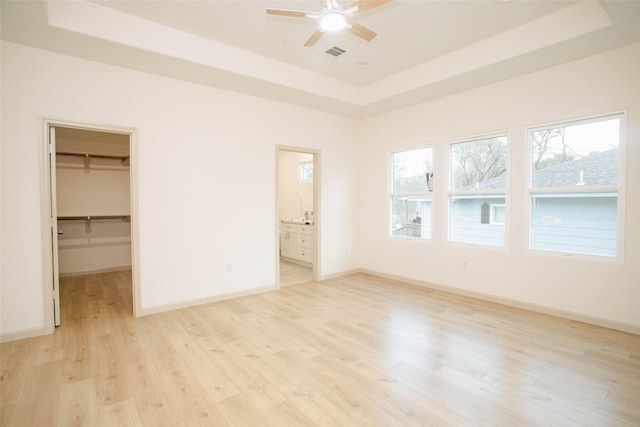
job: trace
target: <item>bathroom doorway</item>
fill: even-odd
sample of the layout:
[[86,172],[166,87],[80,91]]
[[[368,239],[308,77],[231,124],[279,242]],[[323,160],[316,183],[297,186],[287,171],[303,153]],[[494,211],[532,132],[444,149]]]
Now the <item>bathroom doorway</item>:
[[318,252],[319,206],[319,151],[287,147],[277,147],[277,201],[276,205],[277,233],[277,278],[279,287],[306,282],[317,279]]

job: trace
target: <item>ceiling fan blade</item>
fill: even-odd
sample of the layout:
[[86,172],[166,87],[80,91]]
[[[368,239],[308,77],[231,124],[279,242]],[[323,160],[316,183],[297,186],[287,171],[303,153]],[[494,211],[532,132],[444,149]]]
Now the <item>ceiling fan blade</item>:
[[291,17],[301,17],[303,18],[308,16],[309,15],[315,15],[315,14],[311,12],[297,11],[288,10],[270,9],[266,9],[266,13],[270,15],[284,16]]
[[311,36],[304,45],[305,47],[309,47],[315,45],[317,41],[321,38],[324,33],[321,29],[317,29]]
[[346,21],[351,25],[351,28],[347,28],[346,30],[355,35],[367,41],[371,40],[377,36],[377,33],[365,27],[350,20]]
[[349,16],[353,16],[358,14],[372,9],[390,2],[391,0],[357,0],[344,6],[344,10],[347,11],[357,7],[355,11],[349,13]]

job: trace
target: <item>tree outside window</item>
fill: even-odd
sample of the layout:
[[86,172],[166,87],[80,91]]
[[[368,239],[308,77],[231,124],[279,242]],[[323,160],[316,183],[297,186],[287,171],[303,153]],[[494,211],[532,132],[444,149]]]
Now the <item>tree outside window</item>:
[[621,115],[616,115],[529,130],[531,158],[529,196],[530,200],[530,218],[529,247],[533,249],[569,253],[616,257],[618,253],[618,197],[619,155]]

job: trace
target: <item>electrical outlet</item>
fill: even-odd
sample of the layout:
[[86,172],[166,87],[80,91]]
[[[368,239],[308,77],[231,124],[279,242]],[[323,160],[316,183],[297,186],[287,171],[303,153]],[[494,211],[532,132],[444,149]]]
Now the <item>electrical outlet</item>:
[[467,260],[463,260],[462,263],[462,268],[463,270],[467,270],[468,268],[468,264]]
[[230,273],[233,272],[233,265],[231,263],[227,263],[226,266],[226,272]]

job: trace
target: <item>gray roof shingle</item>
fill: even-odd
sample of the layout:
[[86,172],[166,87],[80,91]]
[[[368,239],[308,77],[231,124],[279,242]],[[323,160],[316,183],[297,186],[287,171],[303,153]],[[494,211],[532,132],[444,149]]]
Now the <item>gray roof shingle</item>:
[[[533,172],[533,188],[551,188],[585,186],[612,186],[617,185],[618,169],[618,147],[607,151],[594,153],[582,158],[543,169]],[[474,185],[461,188],[461,190],[492,190],[505,188],[505,177],[497,177]]]

